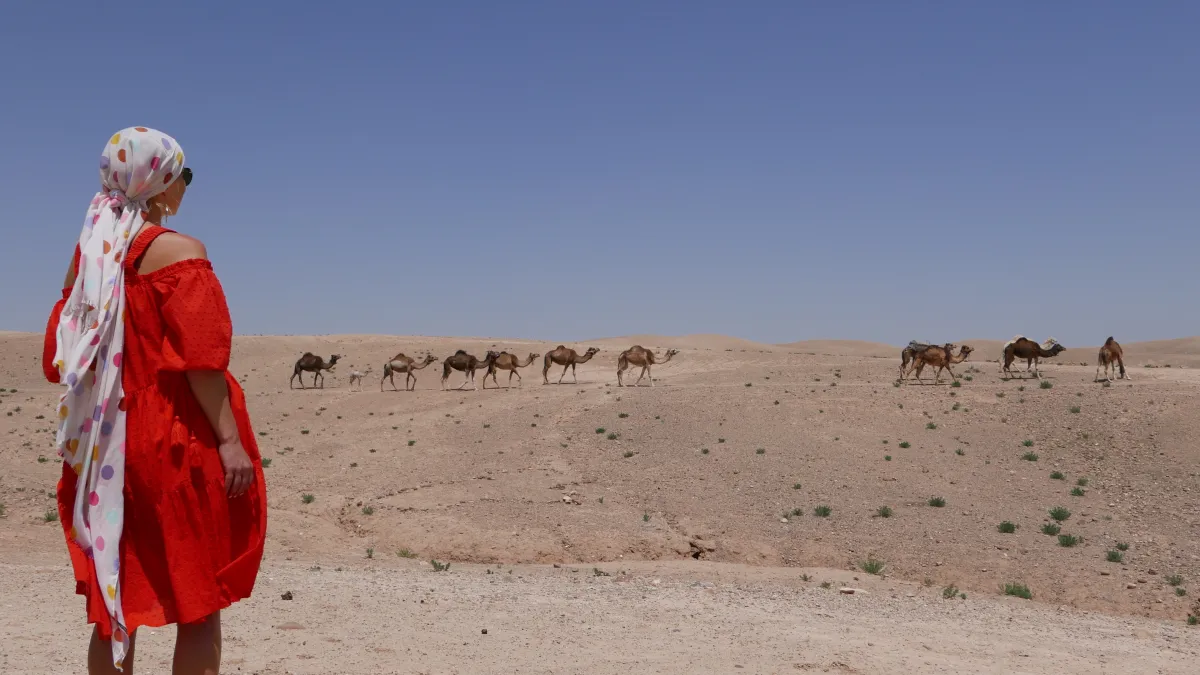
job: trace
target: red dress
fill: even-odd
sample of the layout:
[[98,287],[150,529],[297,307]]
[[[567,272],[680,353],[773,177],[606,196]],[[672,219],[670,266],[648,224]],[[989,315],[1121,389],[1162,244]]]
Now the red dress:
[[[208,260],[184,260],[142,276],[133,268],[152,241],[167,229],[147,225],[131,245],[125,263],[125,343],[122,381],[127,409],[124,526],[121,541],[122,607],[130,634],[139,627],[194,622],[251,595],[264,549],[267,501],[261,459],[249,419],[244,393],[228,369],[232,329],[224,294]],[[255,482],[242,497],[226,498],[224,474],[213,429],[185,379],[188,370],[224,371],[241,441],[255,468]],[[76,474],[65,462],[57,494],[59,511],[77,583],[75,592],[86,597],[88,620],[98,626],[103,637],[111,637],[111,626],[93,564],[70,535],[76,492]],[[70,289],[66,289],[47,326],[43,366],[47,379],[59,382],[54,360],[58,319]]]

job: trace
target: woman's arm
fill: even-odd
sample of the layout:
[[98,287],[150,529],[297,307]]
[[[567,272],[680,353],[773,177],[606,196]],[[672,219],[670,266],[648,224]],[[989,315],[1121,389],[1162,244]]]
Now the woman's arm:
[[226,475],[227,496],[231,498],[241,496],[252,484],[254,477],[253,466],[241,442],[237,426],[230,403],[229,389],[223,371],[188,371],[186,375],[191,389],[212,427],[218,443],[218,450]]
[[77,271],[78,255],[71,260],[63,285],[63,289],[68,289],[74,286]]

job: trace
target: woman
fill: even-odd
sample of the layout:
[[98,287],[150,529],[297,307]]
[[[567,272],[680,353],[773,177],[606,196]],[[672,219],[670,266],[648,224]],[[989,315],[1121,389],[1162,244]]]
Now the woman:
[[100,190],[91,202],[60,300],[52,312],[46,334],[44,368],[48,380],[68,386],[59,404],[57,444],[65,463],[58,487],[58,506],[76,579],[76,593],[85,596],[89,623],[95,624],[88,655],[89,674],[132,671],[137,627],[179,624],[173,673],[218,673],[221,648],[220,610],[251,594],[261,560],[266,527],[266,497],[260,457],[248,417],[244,393],[227,370],[232,330],[224,295],[201,242],[160,227],[165,218],[176,213],[193,175],[176,140],[151,128],[132,127],[113,135],[100,157]]

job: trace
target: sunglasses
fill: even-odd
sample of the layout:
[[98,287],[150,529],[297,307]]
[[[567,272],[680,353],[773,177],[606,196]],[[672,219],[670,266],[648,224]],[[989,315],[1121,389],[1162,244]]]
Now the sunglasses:
[[180,178],[183,182],[185,186],[189,186],[192,181],[193,173],[191,169],[187,167],[184,167],[180,175]]

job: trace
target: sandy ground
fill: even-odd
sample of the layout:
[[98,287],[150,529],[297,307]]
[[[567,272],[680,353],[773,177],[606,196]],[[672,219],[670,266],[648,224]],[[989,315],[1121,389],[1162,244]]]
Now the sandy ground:
[[[1184,623],[1200,592],[1200,504],[1197,499],[1194,399],[1200,384],[1200,339],[1125,345],[1132,381],[1093,383],[1095,347],[1071,349],[1043,367],[1051,388],[999,378],[995,340],[958,367],[962,386],[894,385],[899,349],[834,340],[771,346],[712,336],[615,338],[580,344],[603,350],[578,370],[579,384],[542,386],[540,362],[523,370],[523,387],[440,392],[441,363],[420,372],[417,392],[378,391],[381,366],[394,353],[449,355],[457,348],[544,352],[555,343],[517,340],[338,336],[237,338],[232,369],[244,383],[268,468],[271,534],[259,594],[230,612],[229,664],[247,672],[608,672],[633,668],[641,672],[1193,672],[1197,630]],[[0,504],[0,564],[18,592],[7,596],[0,663],[12,672],[78,672],[56,646],[83,644],[82,608],[72,593],[59,526],[44,520],[60,468],[51,446],[55,388],[39,380],[40,336],[6,333],[0,339],[8,358],[0,368]],[[655,370],[656,387],[616,388],[615,355],[632,342],[683,351]],[[292,363],[304,351],[344,355],[322,390],[288,389]],[[1041,532],[1057,505],[1071,511],[1060,532],[1081,538],[1072,548]],[[138,658],[162,660],[169,631],[158,631]],[[372,366],[364,392],[348,391],[346,375]],[[1034,602],[1002,597],[1006,582],[1028,585]],[[868,559],[883,562],[885,581],[860,571]],[[449,573],[432,573],[431,558],[454,561]],[[869,595],[841,596],[842,582],[869,590]],[[943,601],[948,585],[969,599]],[[997,531],[1002,520],[1016,525],[1014,534]]]
[[[856,583],[849,572],[810,570],[812,582],[800,582],[798,574],[709,563],[603,564],[598,577],[592,567],[456,566],[439,574],[423,563],[393,561],[332,567],[271,562],[264,566],[256,596],[226,613],[225,671],[266,675],[348,673],[797,673],[1002,673],[1007,674],[1194,673],[1200,650],[1200,633],[1176,622],[1158,622],[1060,610],[1035,603],[982,596],[946,601],[938,589],[866,579]],[[8,673],[74,673],[86,647],[84,629],[64,630],[61,612],[49,616],[44,607],[75,608],[61,580],[68,572],[61,566],[3,565],[0,572],[20,583],[6,602],[0,665]],[[168,672],[174,630],[146,630],[139,635],[137,667],[140,672]],[[838,578],[859,590],[855,595],[841,595]]]

